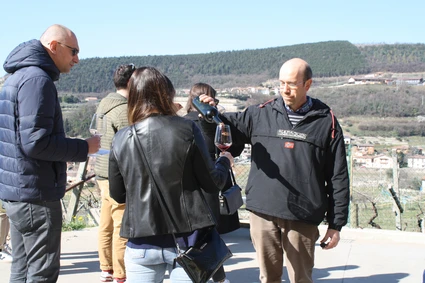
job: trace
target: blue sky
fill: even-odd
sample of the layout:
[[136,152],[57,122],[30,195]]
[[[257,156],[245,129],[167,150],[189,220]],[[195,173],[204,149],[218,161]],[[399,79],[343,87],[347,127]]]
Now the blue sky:
[[[11,50],[20,43],[34,38],[38,39],[47,27],[56,23],[63,24],[75,32],[79,41],[80,51],[80,59],[96,57],[103,57],[188,54],[273,47],[333,40],[347,40],[355,44],[390,43],[425,43],[424,7],[422,1],[372,1],[368,0],[346,1],[329,1],[305,0],[301,1],[267,0],[258,1],[222,0],[207,1],[143,0],[109,1],[88,0],[56,1],[25,0],[17,1],[7,0],[1,2],[0,53],[1,66]],[[6,73],[0,67],[0,77]]]

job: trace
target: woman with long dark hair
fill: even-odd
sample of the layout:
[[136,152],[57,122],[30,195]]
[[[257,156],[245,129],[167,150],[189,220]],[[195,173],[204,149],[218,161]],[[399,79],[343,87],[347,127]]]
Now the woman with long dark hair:
[[[223,153],[213,164],[201,132],[194,122],[177,116],[173,101],[175,90],[170,80],[155,68],[143,67],[135,70],[129,82],[128,114],[130,126],[119,131],[115,136],[111,148],[109,168],[110,194],[117,202],[126,204],[120,235],[128,240],[125,255],[125,263],[128,283],[162,282],[168,268],[171,282],[191,282],[184,270],[178,265],[172,270],[174,259],[177,255],[173,233],[181,249],[191,246],[207,227],[215,226],[215,221],[209,207],[205,202],[201,189],[210,193],[217,192],[225,185],[233,158],[230,153]],[[158,192],[162,195],[162,200],[175,226],[170,224],[157,196]],[[139,141],[149,164],[145,164],[137,145]]]
[[[214,143],[214,138],[217,124],[213,123],[208,123],[199,117],[199,113],[192,104],[193,99],[202,94],[207,95],[215,99],[218,105],[218,101],[216,98],[216,90],[206,83],[195,83],[190,90],[188,100],[184,109],[186,114],[184,117],[195,122],[201,130],[207,145],[209,153],[212,159],[216,160],[218,156],[218,150]],[[216,192],[204,194],[208,203],[212,210],[217,220],[218,224],[217,229],[220,234],[228,233],[238,229],[240,226],[238,211],[231,215],[220,215],[219,208],[219,193]],[[213,276],[212,278],[214,282],[225,283],[230,283],[226,276],[223,266],[221,266]],[[233,156],[237,156],[243,151],[244,147],[239,146],[231,146],[228,150]],[[232,186],[230,176],[228,173],[228,178],[222,192],[224,192]]]

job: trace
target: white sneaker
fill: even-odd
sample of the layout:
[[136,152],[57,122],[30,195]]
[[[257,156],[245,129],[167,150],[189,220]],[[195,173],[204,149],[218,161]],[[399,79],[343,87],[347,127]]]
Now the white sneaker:
[[13,259],[11,255],[5,252],[0,252],[0,262],[10,262],[8,263],[12,262]]
[[102,282],[112,282],[114,278],[113,279],[113,274],[108,271],[101,271],[100,280]]

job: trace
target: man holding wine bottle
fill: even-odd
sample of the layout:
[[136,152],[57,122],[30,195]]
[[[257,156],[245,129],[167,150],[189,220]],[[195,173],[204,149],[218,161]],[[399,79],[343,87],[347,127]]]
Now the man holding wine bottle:
[[54,82],[58,80],[61,73],[68,73],[74,65],[79,62],[78,54],[79,50],[77,38],[72,31],[62,25],[53,25],[48,28],[38,40],[34,39],[20,44],[8,56],[3,66],[5,71],[10,74],[0,92],[0,177],[0,195],[9,218],[13,261],[11,267],[10,282],[57,282],[60,266],[60,254],[62,219],[62,211],[60,199],[64,196],[67,180],[66,161],[86,161],[88,154],[97,152],[100,145],[100,138],[96,136],[84,140],[67,138],[64,131],[63,120],[57,92]]
[[[320,241],[324,249],[331,249],[337,246],[340,238],[340,230],[347,223],[349,200],[349,183],[344,139],[342,129],[328,106],[322,102],[307,95],[312,83],[312,71],[308,63],[296,57],[284,63],[279,72],[280,96],[260,105],[248,107],[244,112],[220,114],[221,120],[232,127],[233,144],[252,144],[252,164],[246,190],[246,207],[250,212],[251,237],[256,251],[260,269],[260,279],[262,283],[280,283],[284,256],[289,277],[291,282],[313,282],[312,273],[314,262],[315,243],[319,238],[318,225],[326,218],[329,225],[327,232]],[[201,101],[214,106],[214,101],[206,96],[200,96]]]

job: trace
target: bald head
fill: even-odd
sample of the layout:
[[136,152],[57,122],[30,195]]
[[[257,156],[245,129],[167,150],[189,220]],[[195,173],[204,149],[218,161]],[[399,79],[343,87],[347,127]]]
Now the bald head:
[[280,93],[285,103],[285,105],[294,111],[298,110],[307,100],[307,93],[312,83],[312,72],[310,67],[307,62],[299,58],[294,58],[285,62],[282,66],[279,73],[280,89]]
[[285,62],[282,66],[280,70],[280,76],[283,72],[287,72],[290,70],[291,72],[295,72],[299,75],[302,75],[303,79],[304,83],[305,82],[312,78],[312,71],[308,63],[305,61],[299,58],[294,58]]
[[79,62],[78,54],[79,50],[78,41],[75,34],[68,28],[59,24],[55,24],[47,28],[48,29],[40,36],[40,41],[57,67],[61,73],[68,73],[74,65]]
[[51,26],[41,35],[40,39],[41,43],[45,46],[49,44],[49,43],[53,41],[64,42],[69,38],[75,38],[75,35],[71,30],[64,26],[57,24]]

